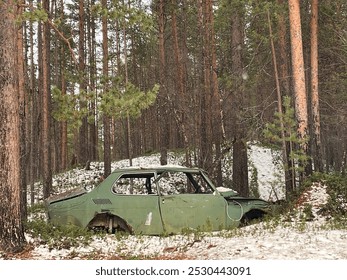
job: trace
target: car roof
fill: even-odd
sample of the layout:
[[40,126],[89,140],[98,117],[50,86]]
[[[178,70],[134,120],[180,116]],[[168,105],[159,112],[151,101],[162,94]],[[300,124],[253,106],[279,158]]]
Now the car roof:
[[111,173],[132,173],[151,172],[155,172],[159,173],[166,172],[177,172],[194,173],[198,173],[204,170],[201,169],[196,167],[188,167],[177,165],[153,165],[149,166],[144,166],[146,167],[138,166],[134,166],[116,169]]

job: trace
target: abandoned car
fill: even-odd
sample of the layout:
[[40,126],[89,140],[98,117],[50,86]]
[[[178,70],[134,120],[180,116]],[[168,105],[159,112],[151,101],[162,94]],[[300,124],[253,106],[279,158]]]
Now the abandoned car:
[[111,232],[123,231],[132,234],[138,234],[155,235],[180,233],[184,230],[216,231],[238,226],[245,220],[249,221],[254,218],[260,218],[269,210],[269,203],[261,199],[240,197],[237,193],[229,189],[221,191],[211,181],[206,172],[201,169],[176,166],[159,166],[155,168],[132,168],[116,170],[96,187],[90,190],[82,188],[49,197],[46,201],[47,213],[49,222],[59,225],[74,225],[94,230],[102,229]]

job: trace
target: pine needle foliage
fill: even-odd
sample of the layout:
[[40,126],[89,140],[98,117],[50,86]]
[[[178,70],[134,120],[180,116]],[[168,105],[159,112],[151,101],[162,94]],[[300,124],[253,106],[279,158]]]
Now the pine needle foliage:
[[[288,163],[284,163],[284,166],[287,171],[289,168],[294,169],[295,173],[304,171],[302,169],[304,165],[305,167],[310,157],[299,147],[302,147],[302,141],[307,142],[309,138],[301,139],[299,138],[297,132],[297,124],[294,113],[294,109],[291,105],[291,97],[284,97],[283,102],[284,110],[282,114],[275,112],[273,122],[267,123],[264,132],[264,137],[268,140],[270,144],[276,147],[280,146],[284,141],[289,144],[290,150],[288,154],[289,162],[293,162],[291,166],[288,166]],[[282,129],[285,131],[282,134]]]

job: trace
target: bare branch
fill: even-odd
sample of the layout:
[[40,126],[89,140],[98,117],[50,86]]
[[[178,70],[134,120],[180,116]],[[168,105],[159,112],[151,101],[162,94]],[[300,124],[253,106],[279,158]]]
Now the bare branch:
[[59,36],[67,45],[69,49],[73,60],[77,68],[79,64],[77,60],[70,43],[69,39],[64,36],[64,35],[55,25],[50,19],[47,19],[47,21],[49,24],[55,31]]

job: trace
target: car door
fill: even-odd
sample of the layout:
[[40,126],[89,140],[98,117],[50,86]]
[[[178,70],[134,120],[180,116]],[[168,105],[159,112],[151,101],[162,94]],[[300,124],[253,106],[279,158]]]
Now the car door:
[[[196,193],[195,189],[187,183],[189,180],[185,175],[168,173],[159,180],[158,181],[160,192],[159,202],[164,228],[167,233],[179,233],[186,229],[196,229],[208,231],[213,231],[225,228],[227,202],[219,193],[213,192],[208,192]],[[181,178],[177,180],[177,175]]]
[[141,234],[161,234],[164,232],[159,207],[159,197],[155,187],[150,193],[147,188],[149,182],[154,179],[154,173],[145,172],[140,174],[133,174],[130,172],[121,175],[111,186],[111,194],[106,196],[111,199],[109,204],[104,206],[100,211],[110,213],[121,218],[130,225],[134,233]]

